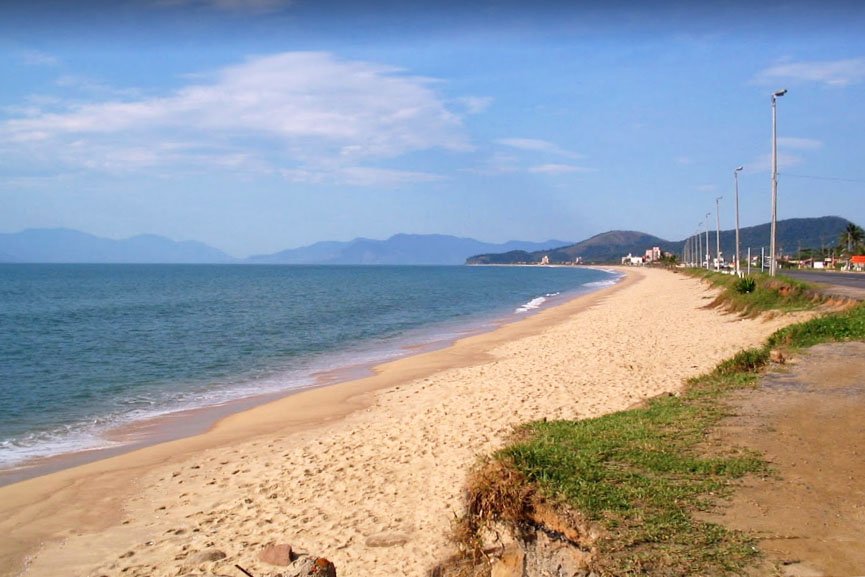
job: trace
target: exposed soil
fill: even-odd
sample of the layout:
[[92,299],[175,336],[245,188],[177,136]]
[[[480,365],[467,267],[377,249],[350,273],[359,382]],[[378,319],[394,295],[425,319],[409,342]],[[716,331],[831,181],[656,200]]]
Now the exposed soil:
[[709,518],[730,528],[748,531],[757,535],[764,559],[753,575],[778,575],[792,577],[848,577],[865,575],[865,342],[819,345],[765,376],[759,389],[738,393],[733,402],[733,416],[723,422],[716,440],[725,444],[749,447],[763,453],[777,474],[764,478],[748,478],[729,503]]

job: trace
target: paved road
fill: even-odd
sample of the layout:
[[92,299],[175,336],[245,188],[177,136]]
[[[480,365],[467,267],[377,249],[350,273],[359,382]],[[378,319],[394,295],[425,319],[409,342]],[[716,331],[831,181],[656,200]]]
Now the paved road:
[[837,272],[806,270],[784,270],[779,272],[786,276],[805,281],[826,285],[826,293],[865,300],[865,273]]

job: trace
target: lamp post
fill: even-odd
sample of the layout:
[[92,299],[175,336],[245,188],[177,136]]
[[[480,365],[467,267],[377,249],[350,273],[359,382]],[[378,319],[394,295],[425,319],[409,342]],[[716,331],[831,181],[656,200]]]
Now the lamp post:
[[720,197],[716,197],[716,263],[716,271],[720,271],[720,228],[719,205],[719,201],[724,197],[722,196]]
[[776,99],[783,96],[787,93],[787,89],[783,89],[773,93],[771,98],[772,120],[772,201],[771,220],[770,243],[770,276],[776,276],[776,234],[777,212],[777,142],[776,119]]
[[696,263],[698,268],[702,268],[702,238],[700,228],[702,228],[703,222],[699,222],[696,234],[697,254]]
[[706,242],[705,240],[706,254],[706,269],[710,271],[710,265],[709,230],[709,218],[711,213],[706,213],[704,222],[706,226],[705,230]]
[[734,170],[735,192],[736,227],[736,235],[735,239],[736,247],[735,249],[736,253],[735,255],[736,267],[735,271],[738,278],[740,275],[740,235],[739,228],[740,230],[739,215],[739,196],[738,177],[738,173],[743,170],[743,166],[739,166]]

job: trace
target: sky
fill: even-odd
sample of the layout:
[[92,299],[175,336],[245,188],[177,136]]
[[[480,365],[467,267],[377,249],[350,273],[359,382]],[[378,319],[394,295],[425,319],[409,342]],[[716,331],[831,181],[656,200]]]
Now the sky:
[[735,170],[738,166],[741,227],[767,223],[771,215],[772,93],[788,89],[777,101],[778,219],[838,215],[865,226],[865,3],[854,1],[643,1],[572,2],[491,0],[451,2],[296,0],[4,0],[0,14],[0,232],[64,227],[118,240],[145,233],[204,242],[238,257],[271,253],[324,240],[383,239],[397,233],[447,234],[494,242],[556,239],[578,241],[609,230],[635,230],[678,241],[700,230],[735,227]]

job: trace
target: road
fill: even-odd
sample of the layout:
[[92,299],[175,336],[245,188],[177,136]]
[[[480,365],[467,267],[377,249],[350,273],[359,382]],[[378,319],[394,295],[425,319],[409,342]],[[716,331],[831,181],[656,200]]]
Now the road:
[[784,270],[779,273],[795,279],[808,282],[821,284],[826,286],[825,292],[829,294],[843,296],[860,300],[865,300],[865,273],[861,273],[806,270]]

